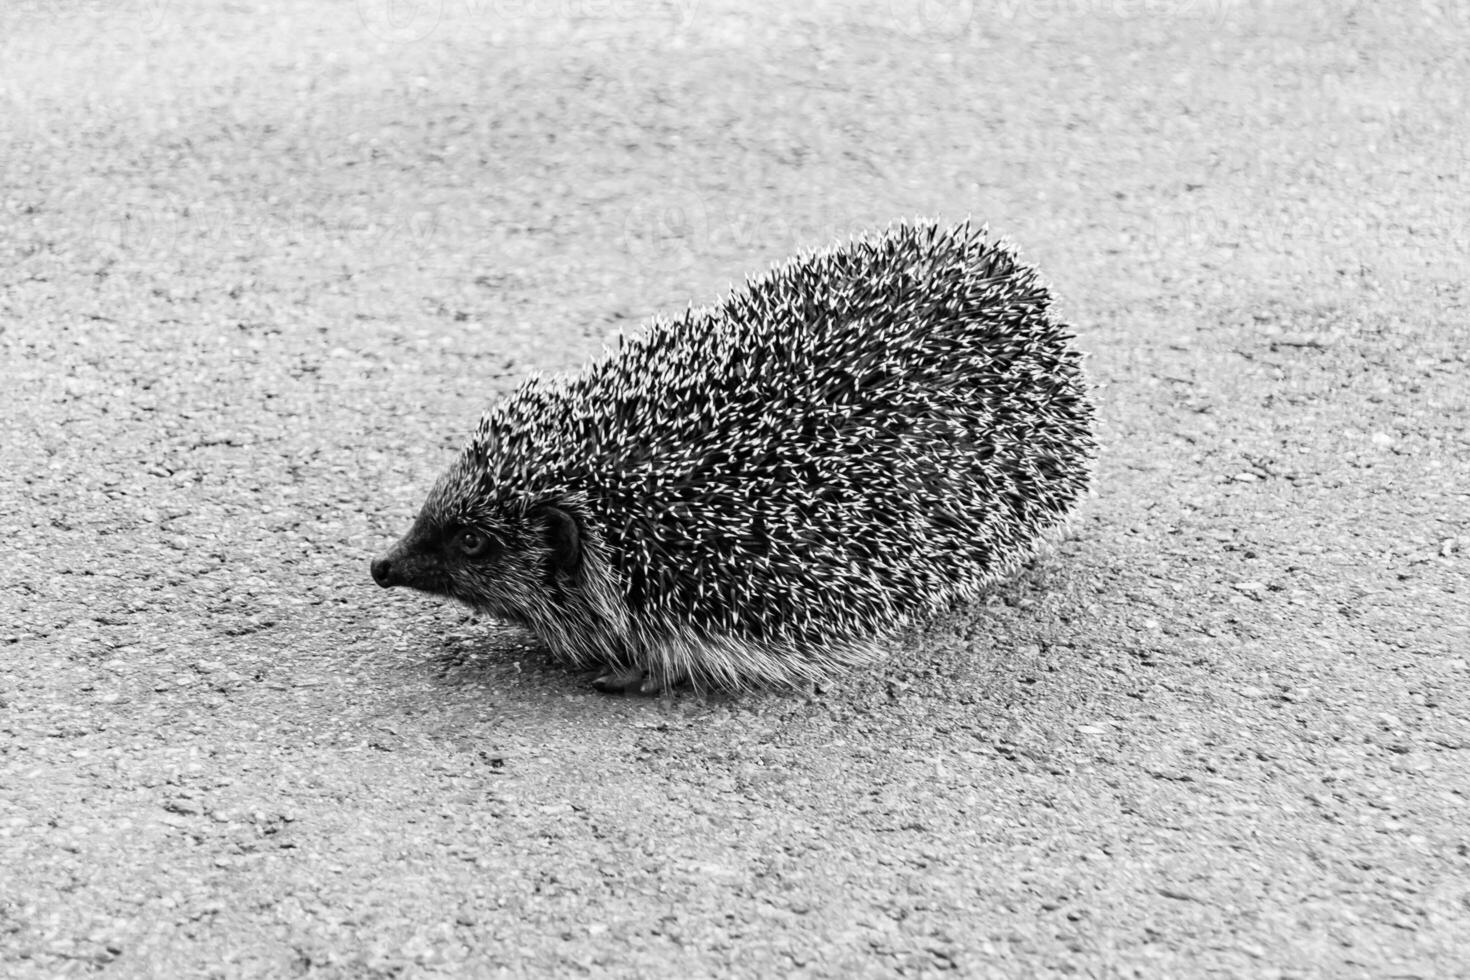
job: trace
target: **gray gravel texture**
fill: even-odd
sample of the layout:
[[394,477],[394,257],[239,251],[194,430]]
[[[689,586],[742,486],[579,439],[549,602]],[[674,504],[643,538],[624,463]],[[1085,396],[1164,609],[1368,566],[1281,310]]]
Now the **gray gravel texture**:
[[[0,467],[0,972],[7,976],[1038,976],[1445,977],[1470,974],[1470,687],[1467,255],[1470,7],[1238,0],[1049,0],[946,5],[462,0],[8,0],[0,9],[0,343],[5,466]],[[995,595],[902,636],[884,665],[806,695],[601,697],[518,634],[417,595],[379,592],[366,561],[399,533],[484,406],[530,371],[571,369],[652,314],[703,302],[793,251],[914,214],[989,220],[1047,272],[1098,379],[1105,457],[1071,539]]]

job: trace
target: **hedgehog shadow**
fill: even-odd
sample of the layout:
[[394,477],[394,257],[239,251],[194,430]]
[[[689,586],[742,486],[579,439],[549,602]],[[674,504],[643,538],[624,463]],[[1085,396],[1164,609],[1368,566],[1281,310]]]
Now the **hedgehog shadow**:
[[895,678],[941,673],[954,680],[1003,683],[1026,671],[1025,662],[1033,659],[1038,650],[1063,650],[1090,644],[1087,607],[1090,575],[1073,560],[1050,552],[1031,559],[1010,576],[969,600],[960,600],[908,625],[893,637],[895,655],[883,662]]
[[[479,688],[501,692],[520,689],[529,694],[590,695],[611,701],[656,701],[660,695],[606,693],[595,690],[591,682],[604,671],[579,669],[560,660],[530,631],[516,625],[466,617],[456,633],[445,633],[437,644],[425,650],[415,669],[445,686]],[[742,694],[707,688],[699,689],[685,681],[661,696],[691,697],[712,703],[725,703],[739,700]]]
[[467,615],[460,620],[457,629],[440,634],[437,642],[425,646],[417,668],[442,682],[455,686],[492,686],[498,688],[513,686],[529,678],[576,678],[580,672],[568,669],[529,631],[514,625]]

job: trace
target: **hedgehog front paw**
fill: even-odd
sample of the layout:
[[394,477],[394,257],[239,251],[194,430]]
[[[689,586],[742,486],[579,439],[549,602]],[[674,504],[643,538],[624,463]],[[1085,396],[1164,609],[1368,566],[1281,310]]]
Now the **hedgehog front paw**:
[[611,667],[592,682],[594,688],[603,693],[658,695],[663,692],[664,686],[660,681],[645,670],[637,667]]
[[646,676],[646,672],[638,668],[622,668],[614,667],[608,669],[593,680],[592,685],[595,689],[603,693],[626,693],[630,690],[636,690]]

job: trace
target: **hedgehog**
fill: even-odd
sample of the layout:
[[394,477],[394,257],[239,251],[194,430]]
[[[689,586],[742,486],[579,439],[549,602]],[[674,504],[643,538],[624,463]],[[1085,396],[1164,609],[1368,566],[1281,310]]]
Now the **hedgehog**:
[[531,377],[486,412],[469,442],[433,486],[408,533],[370,568],[375,582],[455,599],[484,614],[529,628],[558,661],[596,674],[598,690],[656,693],[682,683],[721,690],[806,685],[876,659],[886,638],[914,619],[973,598],[1017,569],[1062,526],[1090,483],[1093,411],[1073,334],[1050,311],[1050,294],[1035,272],[984,227],[908,222],[790,259],[710,307],[652,321],[642,333],[626,336],[578,374]]

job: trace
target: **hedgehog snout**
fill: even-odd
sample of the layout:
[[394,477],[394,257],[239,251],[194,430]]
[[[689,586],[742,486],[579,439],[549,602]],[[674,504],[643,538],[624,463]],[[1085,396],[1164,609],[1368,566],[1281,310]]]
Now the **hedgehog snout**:
[[443,592],[443,564],[437,528],[420,516],[406,535],[370,563],[370,571],[375,583],[384,588],[402,586],[432,592]]
[[397,584],[394,573],[391,557],[384,556],[373,560],[370,567],[373,579],[378,585],[384,588],[389,588]]
[[400,541],[385,554],[373,560],[370,565],[370,571],[375,582],[384,589],[396,586],[416,586],[424,575],[424,556],[406,541]]

